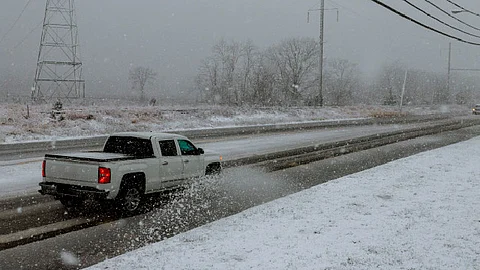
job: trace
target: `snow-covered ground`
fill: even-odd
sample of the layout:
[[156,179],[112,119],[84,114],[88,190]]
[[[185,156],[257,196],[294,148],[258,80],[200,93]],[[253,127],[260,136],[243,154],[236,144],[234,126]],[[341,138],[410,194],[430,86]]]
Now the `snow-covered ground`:
[[480,150],[480,136],[470,140],[402,159],[374,168],[338,179],[248,210],[103,262],[88,269],[402,269],[480,269],[480,172],[477,157]]
[[[480,171],[475,157],[480,150],[480,136],[471,140],[399,160],[362,172],[338,179],[248,210],[95,265],[90,269],[374,269],[480,269],[480,201],[478,197],[480,186]],[[102,106],[78,107],[66,110],[64,122],[53,120],[48,116],[49,106],[29,107],[11,104],[0,106],[0,142],[14,142],[76,136],[100,135],[116,131],[166,130],[318,120],[371,117],[382,115],[393,115],[398,108],[377,106],[363,106],[336,108],[302,108],[236,109],[221,107],[196,108],[195,112],[183,113],[184,108]],[[13,194],[24,192],[23,186],[33,183],[30,192],[36,188],[40,163],[36,160],[24,160],[25,164],[0,163],[0,185],[21,188],[7,191]],[[406,114],[456,113],[469,112],[467,107],[405,108]],[[76,258],[68,253],[63,253],[65,264],[75,264]]]
[[[115,104],[108,100],[99,100],[97,104],[89,106],[81,106],[68,104],[64,106],[63,120],[59,121],[51,117],[52,105],[40,105],[0,104],[0,143],[9,143],[21,141],[47,140],[71,137],[102,135],[120,131],[165,131],[204,128],[280,123],[357,118],[392,116],[397,115],[399,110],[397,106],[373,106],[362,105],[354,106],[317,108],[309,107],[293,108],[289,107],[257,108],[214,106],[181,107],[177,106],[138,106]],[[404,107],[401,113],[412,115],[448,113],[466,114],[470,111],[466,106],[436,106]]]

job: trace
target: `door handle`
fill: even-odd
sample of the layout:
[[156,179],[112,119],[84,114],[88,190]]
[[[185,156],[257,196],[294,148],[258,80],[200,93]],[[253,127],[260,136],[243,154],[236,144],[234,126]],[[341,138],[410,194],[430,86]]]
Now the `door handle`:
[[169,164],[168,161],[165,161],[161,164],[164,165],[168,165]]
[[184,160],[184,163],[189,163],[189,160]]

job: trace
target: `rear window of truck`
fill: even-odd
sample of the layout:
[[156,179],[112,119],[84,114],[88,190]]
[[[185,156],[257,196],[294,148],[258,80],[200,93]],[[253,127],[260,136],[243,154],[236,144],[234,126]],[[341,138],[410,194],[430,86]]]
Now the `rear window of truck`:
[[134,137],[122,136],[112,136],[108,138],[108,139],[104,147],[104,152],[109,153],[118,153],[138,157],[153,157],[154,155],[151,141],[146,139],[142,139]]

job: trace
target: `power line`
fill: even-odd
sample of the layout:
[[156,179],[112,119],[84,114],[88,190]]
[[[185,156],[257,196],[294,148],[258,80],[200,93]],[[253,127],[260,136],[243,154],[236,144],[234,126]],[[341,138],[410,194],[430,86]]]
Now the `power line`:
[[480,31],[480,28],[478,28],[467,23],[459,19],[443,9],[438,6],[429,0],[425,0],[426,2],[435,7],[455,20],[467,26]]
[[424,10],[413,4],[408,0],[402,0],[412,7],[423,13],[427,16],[440,23],[450,28],[473,37],[480,38],[480,36],[478,35],[473,34],[456,27],[449,24],[437,18]]
[[347,10],[353,14],[354,14],[365,19],[373,22],[374,21],[370,18],[361,14],[362,13],[356,12],[356,11],[352,9],[347,7],[347,6],[342,5],[337,2],[333,0],[326,0],[329,2],[334,5],[336,5],[346,10]]
[[39,24],[28,33],[18,44],[13,47],[13,49],[15,49],[24,43],[25,41],[29,36],[43,25],[43,19]]
[[410,21],[422,27],[439,34],[456,40],[460,42],[461,42],[472,45],[480,46],[480,43],[477,43],[465,40],[455,36],[448,34],[429,26],[420,22],[393,8],[378,0],[370,0],[373,2],[394,13],[405,19]]
[[[371,22],[374,23],[378,23],[370,17],[365,15],[362,13],[358,12],[347,6],[341,4],[336,0],[326,0],[329,2],[333,5],[339,6],[340,8],[344,9],[352,14],[357,16],[358,17]],[[423,36],[418,35],[414,33],[409,33],[402,30],[400,30],[401,32],[407,35],[416,36],[419,38],[423,38]]]
[[13,29],[20,19],[23,14],[27,8],[28,6],[33,0],[29,0],[24,7],[20,14],[10,28],[0,39],[0,45],[5,38]]
[[477,13],[467,9],[460,5],[450,0],[445,0],[449,3],[459,8],[464,11],[480,17],[480,14]]

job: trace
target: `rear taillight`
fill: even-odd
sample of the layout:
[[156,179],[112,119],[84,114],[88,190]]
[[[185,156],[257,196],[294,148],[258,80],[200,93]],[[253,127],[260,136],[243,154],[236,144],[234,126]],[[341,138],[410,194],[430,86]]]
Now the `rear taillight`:
[[42,165],[42,177],[46,177],[45,169],[46,167],[46,160],[43,160]]
[[99,167],[98,170],[98,183],[101,184],[106,184],[111,182],[111,171],[109,168]]

